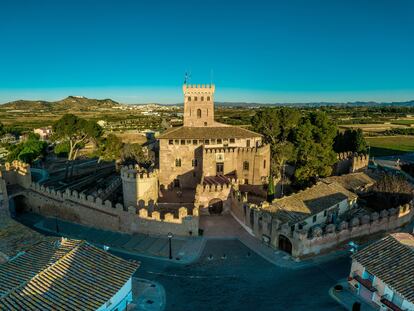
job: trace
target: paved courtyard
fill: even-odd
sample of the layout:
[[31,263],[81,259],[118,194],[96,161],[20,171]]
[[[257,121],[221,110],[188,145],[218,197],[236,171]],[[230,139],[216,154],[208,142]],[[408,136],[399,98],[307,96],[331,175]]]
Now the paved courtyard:
[[[113,253],[127,259],[140,260],[141,266],[134,277],[149,280],[162,287],[162,305],[165,305],[165,310],[179,311],[194,310],[238,310],[291,310],[295,311],[310,310],[332,311],[345,309],[329,295],[329,290],[337,281],[346,277],[350,267],[350,256],[339,256],[327,257],[323,260],[313,260],[303,265],[275,264],[265,256],[256,254],[254,247],[250,248],[235,237],[224,239],[214,236],[221,230],[236,230],[227,232],[234,234],[239,231],[237,223],[228,225],[234,229],[223,229],[211,227],[203,244],[191,243],[176,239],[173,248],[199,254],[187,262],[164,259],[148,256],[149,253],[166,255],[165,241],[161,238],[147,237],[141,240],[140,235],[128,240],[126,235],[87,228],[77,225],[59,221],[59,231],[73,237],[84,238],[92,242],[100,240],[103,244],[122,245],[127,249],[134,248],[134,252],[126,252],[120,247],[114,247],[109,250]],[[26,215],[25,223],[39,230],[39,221],[46,220],[36,215]],[[161,302],[157,300],[157,292],[147,291],[147,295],[153,302],[147,309],[159,308]],[[49,228],[52,234],[54,222],[49,219],[42,223],[43,229]],[[283,259],[284,254],[277,254],[275,258],[284,262],[297,264],[288,259]],[[226,225],[224,217],[217,222]],[[143,306],[146,301],[135,301]]]

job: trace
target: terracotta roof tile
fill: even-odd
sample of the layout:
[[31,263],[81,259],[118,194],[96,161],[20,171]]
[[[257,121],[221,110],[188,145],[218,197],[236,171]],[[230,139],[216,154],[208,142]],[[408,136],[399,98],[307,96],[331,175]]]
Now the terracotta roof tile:
[[388,236],[369,245],[352,256],[352,258],[366,268],[368,272],[374,275],[381,280],[407,300],[414,304],[414,236],[408,233],[396,233]]

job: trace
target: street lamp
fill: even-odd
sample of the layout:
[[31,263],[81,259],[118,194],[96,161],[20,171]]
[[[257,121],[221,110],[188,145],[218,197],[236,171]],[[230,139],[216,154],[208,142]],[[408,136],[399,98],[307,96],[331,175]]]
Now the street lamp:
[[169,259],[172,259],[172,241],[173,235],[170,231],[167,236],[168,236],[169,240]]

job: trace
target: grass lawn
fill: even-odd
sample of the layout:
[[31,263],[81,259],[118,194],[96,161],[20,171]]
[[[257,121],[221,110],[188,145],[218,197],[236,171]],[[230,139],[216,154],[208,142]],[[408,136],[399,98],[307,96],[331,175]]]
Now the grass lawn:
[[414,136],[380,136],[378,137],[367,137],[366,139],[370,146],[371,146],[370,155],[375,157],[382,156],[396,155],[405,153],[410,152],[414,152]]
[[396,120],[390,122],[393,124],[408,125],[414,124],[414,120],[410,120],[406,119],[407,120]]

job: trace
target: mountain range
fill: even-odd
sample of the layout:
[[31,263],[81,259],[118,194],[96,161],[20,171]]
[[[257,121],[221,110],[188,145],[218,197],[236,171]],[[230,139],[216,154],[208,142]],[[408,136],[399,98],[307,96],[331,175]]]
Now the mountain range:
[[[68,96],[67,98],[57,101],[45,101],[39,100],[35,101],[31,100],[19,100],[6,103],[0,105],[0,110],[47,110],[51,111],[56,110],[62,111],[73,110],[85,110],[108,109],[115,107],[120,107],[124,105],[111,99],[92,99],[81,96]],[[216,102],[215,105],[219,107],[235,107],[254,108],[265,107],[284,106],[307,107],[336,106],[356,107],[367,106],[391,106],[414,107],[414,100],[409,101],[395,102],[372,102],[374,101],[365,102],[361,101],[341,103],[335,102],[324,102],[302,103],[266,103],[243,102]],[[152,105],[169,106],[165,104],[150,103]],[[184,104],[180,103],[175,105],[181,106]]]

